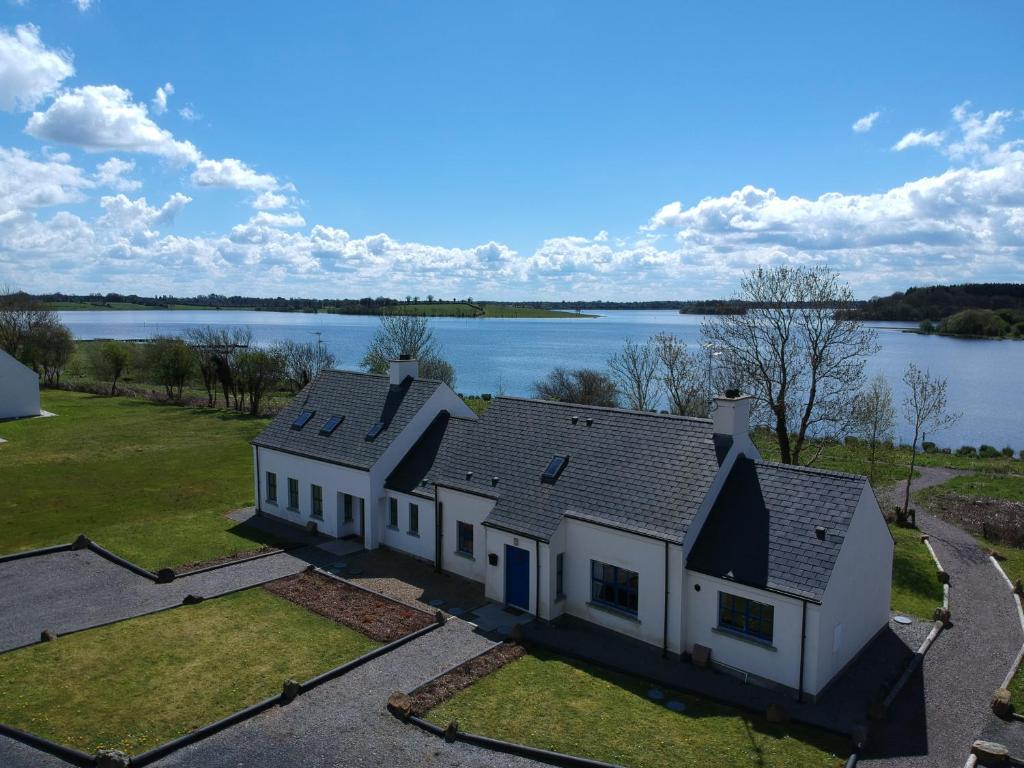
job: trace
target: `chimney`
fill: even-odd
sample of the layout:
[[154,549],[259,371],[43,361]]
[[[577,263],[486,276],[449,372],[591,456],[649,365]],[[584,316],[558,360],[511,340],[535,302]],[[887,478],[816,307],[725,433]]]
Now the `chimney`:
[[715,436],[726,436],[734,439],[741,436],[746,437],[749,433],[749,419],[751,403],[751,397],[743,394],[737,389],[731,389],[714,399],[714,408],[712,412],[713,428]]
[[403,353],[398,359],[390,361],[389,370],[389,381],[390,385],[395,386],[402,384],[407,378],[415,379],[418,375],[418,362],[409,355]]

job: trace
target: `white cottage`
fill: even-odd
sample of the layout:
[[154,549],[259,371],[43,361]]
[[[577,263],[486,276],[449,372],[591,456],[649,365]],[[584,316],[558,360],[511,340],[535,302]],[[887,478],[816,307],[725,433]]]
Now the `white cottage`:
[[6,419],[39,416],[41,412],[39,389],[39,378],[36,372],[21,363],[8,353],[0,350],[0,419]]
[[750,400],[735,393],[717,399],[712,420],[499,396],[479,418],[442,382],[418,379],[415,360],[399,360],[388,376],[332,371],[319,376],[253,441],[259,511],[301,524],[314,520],[330,536],[360,536],[368,549],[385,546],[434,563],[436,568],[484,583],[487,597],[551,620],[567,615],[609,628],[675,654],[709,648],[712,664],[814,699],[888,622],[893,542],[866,478],[761,461],[748,435]]

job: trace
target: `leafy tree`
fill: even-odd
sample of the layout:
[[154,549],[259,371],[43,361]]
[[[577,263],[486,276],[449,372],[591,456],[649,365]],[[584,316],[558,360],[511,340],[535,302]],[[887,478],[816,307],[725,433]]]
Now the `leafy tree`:
[[883,376],[877,374],[869,383],[867,388],[856,398],[854,412],[854,423],[855,433],[867,443],[869,470],[869,479],[874,480],[874,473],[879,450],[882,446],[890,443],[894,433],[896,417],[896,412],[891,388]]
[[90,345],[89,352],[90,365],[96,378],[101,381],[111,381],[110,395],[117,395],[117,382],[121,379],[128,367],[132,356],[132,350],[129,344],[123,341],[109,341],[103,343]]
[[362,368],[373,373],[383,374],[388,372],[390,361],[407,354],[418,361],[420,375],[425,378],[440,380],[454,388],[455,369],[443,356],[443,351],[434,336],[427,318],[423,316],[384,313],[379,316],[380,323],[361,361]]
[[278,352],[272,349],[253,348],[239,351],[234,357],[236,380],[244,402],[247,397],[250,415],[259,415],[263,399],[267,392],[278,384],[283,372],[283,360]]
[[915,465],[918,442],[924,433],[932,433],[951,426],[959,420],[959,414],[948,412],[947,407],[947,382],[945,378],[932,377],[927,369],[923,371],[911,362],[906,368],[903,378],[907,391],[903,401],[904,416],[913,428],[912,451],[902,509],[898,517],[898,522],[902,525],[906,525],[909,518],[910,491]]
[[58,385],[63,371],[74,351],[75,346],[73,336],[69,329],[58,321],[37,325],[31,329],[24,343],[23,355],[27,363],[42,370],[45,385],[50,386]]
[[16,292],[5,286],[0,286],[0,349],[21,360],[25,352],[25,346],[33,332],[42,327],[60,325],[59,317],[55,312],[45,309],[42,303],[36,299],[22,292]]
[[[742,279],[739,297],[747,306],[742,314],[715,316],[701,323],[702,338],[722,355],[722,360],[735,384],[750,388],[760,415],[771,423],[783,463],[800,464],[808,437],[837,437],[847,430],[853,410],[853,400],[862,385],[866,359],[877,350],[874,331],[839,310],[854,303],[850,288],[829,267],[777,267],[752,271]],[[813,463],[817,453],[806,463]]]
[[569,370],[558,366],[544,379],[534,383],[534,392],[538,398],[571,403],[612,407],[618,407],[618,392],[615,382],[607,375],[600,371],[586,368]]
[[164,386],[168,399],[180,400],[184,387],[188,382],[196,367],[196,354],[180,337],[166,336],[156,336],[145,347],[145,366],[155,382]]
[[622,393],[628,407],[635,410],[648,411],[656,409],[660,394],[658,371],[659,365],[658,348],[652,340],[640,344],[628,338],[620,351],[609,358],[608,364],[618,389]]

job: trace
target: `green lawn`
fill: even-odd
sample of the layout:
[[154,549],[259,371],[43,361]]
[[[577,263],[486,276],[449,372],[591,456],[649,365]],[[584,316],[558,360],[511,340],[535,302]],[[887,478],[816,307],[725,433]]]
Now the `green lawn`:
[[10,441],[0,446],[0,542],[4,553],[71,541],[82,532],[115,552],[149,569],[209,559],[258,546],[266,541],[223,515],[226,511],[253,503],[251,440],[267,422],[229,412],[158,405],[146,401],[43,390],[43,406],[57,417],[0,423],[0,436]]
[[136,754],[280,692],[284,679],[304,680],[359,656],[378,646],[369,638],[258,588],[64,637],[57,640],[0,655],[0,721],[90,753],[105,746]]
[[[867,448],[861,443],[852,441],[847,444],[830,442],[821,447],[821,453],[811,466],[816,468],[869,476],[871,471]],[[892,484],[900,480],[905,479],[909,465],[909,452],[894,450],[878,450],[874,467],[873,486],[878,487]],[[774,434],[764,430],[757,430],[752,435],[754,442],[765,460],[779,461],[779,450]],[[812,443],[805,447],[801,460],[803,464],[818,452],[818,444]]]
[[925,490],[937,492],[949,491],[969,496],[1013,501],[1024,502],[1024,476],[1005,474],[979,474],[954,477],[941,485]]
[[937,577],[937,569],[933,559],[920,538],[921,531],[892,525],[890,529],[895,541],[891,597],[893,610],[923,619],[931,619],[935,608],[942,605],[943,597],[943,588]]
[[846,739],[803,726],[770,724],[760,717],[682,693],[665,692],[669,698],[683,702],[687,709],[681,715],[645,698],[650,685],[642,680],[554,656],[540,654],[523,657],[490,674],[426,715],[428,719],[440,726],[457,719],[461,730],[637,768],[697,768],[711,764],[736,768],[808,768],[841,766],[849,752]]

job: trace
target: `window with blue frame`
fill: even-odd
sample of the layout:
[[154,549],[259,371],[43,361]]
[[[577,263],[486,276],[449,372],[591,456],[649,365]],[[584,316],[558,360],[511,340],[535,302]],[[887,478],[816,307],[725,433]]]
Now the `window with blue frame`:
[[719,592],[719,629],[744,635],[769,643],[773,640],[774,607],[725,592]]
[[638,586],[639,578],[637,573],[626,569],[592,560],[592,602],[614,608],[635,615],[638,611]]
[[474,549],[474,528],[472,524],[459,521],[457,524],[457,553],[472,557]]

